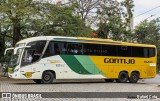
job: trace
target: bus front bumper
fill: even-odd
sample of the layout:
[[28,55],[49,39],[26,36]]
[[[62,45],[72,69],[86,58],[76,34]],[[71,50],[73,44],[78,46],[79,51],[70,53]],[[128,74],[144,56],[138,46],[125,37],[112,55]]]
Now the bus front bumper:
[[19,79],[20,78],[18,74],[19,73],[8,73],[8,77],[10,78]]

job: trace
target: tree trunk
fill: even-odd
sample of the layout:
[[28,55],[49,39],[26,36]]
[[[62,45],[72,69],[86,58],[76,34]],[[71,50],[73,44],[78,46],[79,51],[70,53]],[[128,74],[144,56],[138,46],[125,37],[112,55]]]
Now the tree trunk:
[[20,21],[16,19],[14,20],[13,21],[13,46],[15,46],[15,44],[21,39],[20,35],[21,36],[20,30],[21,31],[20,25]]

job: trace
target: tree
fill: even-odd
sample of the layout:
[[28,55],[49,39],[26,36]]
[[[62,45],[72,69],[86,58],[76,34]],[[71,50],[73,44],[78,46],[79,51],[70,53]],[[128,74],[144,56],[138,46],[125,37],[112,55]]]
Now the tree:
[[[131,41],[133,35],[131,31],[131,26],[132,20],[131,20],[133,16],[132,11],[133,13],[133,1],[131,0],[124,0],[123,2],[119,2],[116,0],[102,0],[99,4],[99,8],[97,12],[99,21],[97,25],[99,28],[98,27],[98,32],[103,32],[104,34],[103,38],[111,38],[115,40],[126,41]],[[126,8],[126,10],[123,9]]]
[[133,25],[133,6],[134,8],[133,0],[125,0],[121,2],[121,5],[125,7],[127,12],[128,13],[124,14],[125,21],[126,25],[130,31],[131,29],[132,31]]
[[98,11],[97,12],[99,20],[98,27],[99,27],[98,31],[100,31],[104,32],[104,36],[102,37],[107,38],[111,38],[115,40],[123,40],[123,32],[126,31],[126,26],[125,26],[122,18],[123,14],[124,13],[122,8],[121,3],[120,3],[115,0],[102,0],[100,3],[100,7]]
[[31,0],[6,0],[6,2],[0,5],[0,12],[1,16],[5,16],[3,17],[5,18],[11,22],[10,24],[12,25],[10,29],[14,30],[13,31],[13,44],[14,46],[16,42],[23,38],[23,35],[21,34],[22,26],[23,28],[22,24],[25,18],[29,16],[36,17],[33,15],[37,14],[37,12],[34,6],[36,4]]
[[155,19],[150,21],[145,20],[135,27],[134,40],[138,42],[138,43],[153,44],[157,46],[158,50],[160,49],[160,45],[159,47],[160,41],[160,18]]
[[0,7],[0,14],[2,17],[1,21],[0,19],[1,27],[1,28],[5,34],[6,35],[13,37],[13,45],[15,45],[15,43],[21,39],[35,36],[44,35],[56,35],[75,36],[88,36],[89,33],[91,33],[91,29],[85,25],[85,22],[78,16],[73,14],[73,13],[75,10],[75,6],[72,5],[58,6],[54,4],[48,3],[50,2],[46,2],[31,0],[6,0],[7,2],[1,4]]
[[80,16],[80,17],[82,20],[87,22],[91,24],[95,21],[97,17],[96,12],[99,2],[99,0],[69,0],[72,4],[73,5],[75,6],[75,11],[76,15]]
[[55,35],[72,36],[88,36],[91,32],[91,28],[90,28],[86,26],[84,21],[78,16],[73,14],[75,8],[74,7],[76,6],[70,5],[64,5],[60,6],[49,4],[47,5],[48,9],[47,20],[47,24],[45,28],[47,32],[44,33],[47,35]]

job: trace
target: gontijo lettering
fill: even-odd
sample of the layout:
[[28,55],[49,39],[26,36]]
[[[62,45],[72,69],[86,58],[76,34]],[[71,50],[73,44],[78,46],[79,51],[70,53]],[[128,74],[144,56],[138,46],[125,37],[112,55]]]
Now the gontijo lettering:
[[125,59],[111,58],[105,58],[104,61],[104,63],[112,63],[125,64],[135,64],[135,59]]

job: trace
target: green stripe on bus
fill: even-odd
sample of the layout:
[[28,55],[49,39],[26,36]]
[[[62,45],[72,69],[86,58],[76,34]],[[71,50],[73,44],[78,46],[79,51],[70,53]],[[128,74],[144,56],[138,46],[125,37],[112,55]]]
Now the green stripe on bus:
[[92,74],[86,70],[74,56],[75,55],[60,55],[61,57],[70,68],[75,72],[79,74]]
[[98,69],[98,68],[88,56],[83,56],[75,55],[76,58],[87,71],[93,74],[103,74],[103,72]]

